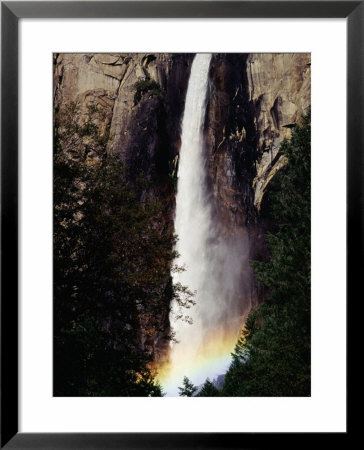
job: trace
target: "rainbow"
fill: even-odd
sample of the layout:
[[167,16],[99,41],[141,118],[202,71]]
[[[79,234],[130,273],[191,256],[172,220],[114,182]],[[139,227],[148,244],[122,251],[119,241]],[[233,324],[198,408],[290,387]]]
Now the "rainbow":
[[174,356],[173,365],[169,362],[164,363],[158,370],[157,378],[167,396],[178,396],[178,387],[182,386],[183,378],[186,375],[194,385],[199,386],[205,382],[206,378],[210,378],[211,381],[219,375],[226,373],[232,359],[231,354],[235,347],[239,333],[230,333],[220,329],[216,332],[205,337],[204,342],[197,348],[192,348],[187,351],[185,347],[178,349],[178,343],[172,343],[174,350]]

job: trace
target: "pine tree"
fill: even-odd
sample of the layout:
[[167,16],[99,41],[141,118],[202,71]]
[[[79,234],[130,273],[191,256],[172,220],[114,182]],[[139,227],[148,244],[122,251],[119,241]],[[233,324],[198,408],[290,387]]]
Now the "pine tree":
[[210,380],[211,379],[207,378],[202,388],[198,394],[197,393],[197,397],[215,397],[220,395],[220,393],[219,391]]
[[282,142],[280,152],[287,158],[288,163],[273,179],[266,194],[265,213],[276,225],[276,229],[267,236],[270,253],[268,261],[252,262],[255,278],[269,291],[268,299],[249,314],[243,333],[235,348],[232,363],[225,377],[222,393],[227,396],[306,396],[310,395],[310,254],[310,200],[311,196],[310,183],[310,112],[303,119],[302,126],[296,126],[292,134],[292,140]]
[[197,387],[193,385],[193,384],[189,379],[189,378],[185,376],[183,380],[183,387],[178,387],[179,391],[179,396],[193,397],[196,392],[198,389]]

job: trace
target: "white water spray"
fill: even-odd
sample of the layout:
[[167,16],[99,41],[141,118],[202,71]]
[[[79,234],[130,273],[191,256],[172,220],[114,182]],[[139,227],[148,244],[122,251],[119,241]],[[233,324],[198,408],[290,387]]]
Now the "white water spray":
[[208,90],[208,76],[211,54],[197,54],[193,62],[188,86],[183,119],[176,202],[175,230],[178,237],[176,248],[179,256],[175,262],[177,266],[184,266],[186,271],[173,273],[173,283],[180,283],[196,293],[194,299],[196,304],[186,312],[192,319],[192,324],[177,319],[179,308],[175,301],[172,305],[170,320],[172,329],[178,342],[171,342],[170,362],[168,374],[162,382],[167,395],[172,396],[178,395],[177,387],[182,385],[183,376],[188,376],[195,385],[201,385],[208,376],[212,381],[217,375],[225,373],[230,362],[230,353],[233,349],[242,323],[242,316],[244,297],[241,286],[243,268],[247,263],[247,249],[246,234],[240,232],[238,237],[228,237],[222,235],[212,212],[212,207],[206,187],[206,173],[204,151],[203,126],[205,121],[206,101]]

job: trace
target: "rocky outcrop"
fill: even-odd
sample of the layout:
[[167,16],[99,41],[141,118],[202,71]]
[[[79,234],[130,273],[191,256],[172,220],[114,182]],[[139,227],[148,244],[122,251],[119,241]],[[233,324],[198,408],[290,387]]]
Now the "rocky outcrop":
[[284,54],[250,54],[247,60],[247,85],[249,101],[252,105],[254,113],[254,122],[257,132],[257,148],[259,155],[256,165],[256,175],[253,181],[254,195],[254,206],[259,209],[266,188],[273,176],[285,163],[284,158],[277,153],[282,140],[290,138],[292,129],[306,112],[311,103],[311,55],[307,53],[286,53]]
[[97,117],[93,118],[94,123],[99,127],[101,133],[105,135],[108,133],[112,119],[115,100],[117,97],[121,81],[125,75],[127,64],[120,55],[89,54],[54,54],[54,104],[56,109],[72,102],[79,105],[78,120],[80,124],[84,123],[89,116],[91,108],[95,111],[99,107],[100,113]]
[[210,181],[218,207],[225,219],[247,225],[252,222],[260,205],[267,186],[274,175],[285,163],[285,159],[277,153],[282,139],[289,139],[293,128],[310,105],[310,54],[216,54],[212,61],[210,73],[211,82],[206,124],[207,155]]

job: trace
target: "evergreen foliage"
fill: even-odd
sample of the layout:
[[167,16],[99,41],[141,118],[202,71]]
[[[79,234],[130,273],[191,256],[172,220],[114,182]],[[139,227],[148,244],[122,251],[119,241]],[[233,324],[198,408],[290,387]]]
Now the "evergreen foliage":
[[220,395],[220,393],[219,391],[210,380],[211,379],[207,378],[202,388],[198,394],[197,393],[197,397],[215,397]]
[[282,142],[280,151],[288,160],[287,165],[273,178],[267,194],[266,213],[277,225],[276,231],[267,235],[270,252],[269,260],[252,263],[256,279],[270,291],[267,301],[261,304],[250,313],[235,349],[231,365],[226,375],[222,393],[225,396],[310,396],[310,201],[310,112],[303,119],[302,125],[294,128],[291,140]]
[[197,387],[193,385],[193,384],[189,379],[189,378],[185,376],[183,380],[183,387],[178,387],[179,391],[179,396],[183,396],[190,397],[194,396],[194,395],[198,389]]
[[141,176],[131,190],[126,179],[125,169],[118,158],[106,155],[105,136],[101,136],[92,116],[81,126],[75,118],[78,112],[77,104],[69,104],[56,113],[54,147],[54,396],[162,396],[161,388],[155,381],[152,368],[155,338],[166,333],[162,315],[168,316],[170,301],[174,298],[187,308],[192,301],[187,290],[181,286],[173,286],[170,274],[172,262],[176,255],[173,249],[175,238],[172,227],[165,223],[163,205],[145,194],[142,202],[139,195],[144,190]]

